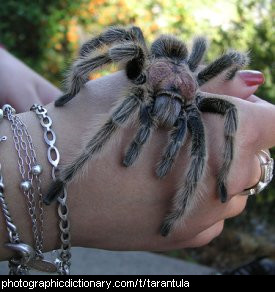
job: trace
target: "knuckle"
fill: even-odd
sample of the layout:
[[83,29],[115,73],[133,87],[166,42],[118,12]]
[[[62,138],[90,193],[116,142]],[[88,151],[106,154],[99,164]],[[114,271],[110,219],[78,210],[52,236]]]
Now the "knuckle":
[[188,248],[199,247],[204,246],[208,244],[215,238],[219,236],[223,230],[224,225],[224,221],[221,221],[216,223],[207,229],[194,236],[193,238],[186,240],[182,240],[183,236],[181,236],[181,238],[178,236],[176,244],[177,248]]
[[245,208],[248,196],[236,196],[232,198],[229,203],[230,205],[228,213],[229,214],[225,217],[228,218],[234,217],[236,216],[243,212]]
[[254,158],[252,166],[252,171],[248,174],[250,174],[247,180],[246,189],[253,187],[259,183],[261,176],[261,171],[260,162],[258,157],[254,156]]
[[[254,122],[253,119],[254,115],[250,113],[243,113],[239,118],[240,122],[239,123],[239,129],[237,133],[237,137],[236,141],[239,145],[239,147],[246,150],[247,151],[251,151],[255,149],[258,144],[260,136],[260,135],[259,131],[256,131],[254,127],[250,126],[251,125],[255,124],[255,120]],[[240,110],[239,113],[240,115]]]
[[198,235],[190,245],[189,247],[200,247],[204,246],[208,244],[214,239],[220,235],[223,230],[224,224],[223,220],[222,222],[217,223],[212,227],[208,230],[205,231]]

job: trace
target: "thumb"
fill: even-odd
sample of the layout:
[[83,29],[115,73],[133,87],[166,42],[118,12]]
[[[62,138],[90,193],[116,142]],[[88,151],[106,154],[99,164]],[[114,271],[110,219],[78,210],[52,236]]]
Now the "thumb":
[[232,80],[225,81],[225,77],[223,73],[219,75],[203,85],[201,88],[201,90],[206,92],[231,96],[238,97],[242,99],[246,99],[253,94],[264,81],[264,76],[261,72],[252,70],[243,70],[237,72],[235,76]]

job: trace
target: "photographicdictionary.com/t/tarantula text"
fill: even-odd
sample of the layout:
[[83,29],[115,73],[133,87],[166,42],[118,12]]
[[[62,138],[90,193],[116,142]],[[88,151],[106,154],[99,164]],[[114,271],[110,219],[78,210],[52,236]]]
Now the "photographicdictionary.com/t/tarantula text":
[[116,132],[137,114],[139,126],[136,135],[126,151],[122,164],[127,167],[132,165],[141,153],[143,145],[148,142],[153,131],[159,127],[163,127],[169,130],[169,136],[168,143],[157,166],[156,175],[161,178],[165,176],[171,168],[185,140],[187,129],[191,135],[191,143],[190,164],[183,185],[176,193],[170,211],[167,215],[160,229],[162,236],[168,235],[176,222],[189,212],[197,192],[197,186],[204,174],[207,154],[206,150],[204,126],[200,114],[204,112],[218,114],[224,117],[224,145],[223,160],[217,180],[219,194],[221,202],[225,202],[227,198],[226,182],[234,152],[234,138],[238,124],[238,117],[235,105],[226,100],[223,96],[201,92],[200,86],[223,72],[226,81],[232,79],[237,71],[247,65],[248,61],[247,54],[231,50],[221,56],[205,67],[199,66],[207,48],[207,40],[203,37],[194,38],[191,52],[189,52],[185,43],[170,35],[163,35],[156,39],[148,49],[140,28],[134,26],[129,28],[111,27],[98,36],[87,41],[80,49],[79,56],[73,64],[66,79],[67,87],[67,93],[54,102],[56,106],[62,106],[74,97],[88,80],[92,71],[114,62],[119,64],[125,70],[127,78],[133,83],[127,93],[115,107],[109,117],[102,125],[96,134],[91,137],[80,155],[69,165],[61,169],[58,178],[52,183],[44,201],[48,204],[60,195],[63,189],[79,172],[87,162],[95,157],[114,136]]

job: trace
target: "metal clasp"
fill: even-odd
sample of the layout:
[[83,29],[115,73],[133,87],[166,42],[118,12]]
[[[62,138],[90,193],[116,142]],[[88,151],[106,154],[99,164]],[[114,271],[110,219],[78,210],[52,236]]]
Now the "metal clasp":
[[25,265],[31,260],[35,258],[36,254],[33,248],[30,246],[21,242],[19,243],[7,243],[6,242],[5,247],[10,249],[16,252],[18,255],[20,259],[21,264]]
[[0,137],[0,142],[5,141],[7,140],[7,136],[4,136]]

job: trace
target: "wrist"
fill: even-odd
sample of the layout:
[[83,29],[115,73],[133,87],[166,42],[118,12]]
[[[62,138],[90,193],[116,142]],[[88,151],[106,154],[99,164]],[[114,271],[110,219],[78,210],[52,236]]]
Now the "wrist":
[[[70,104],[63,108],[59,109],[55,108],[53,104],[49,104],[47,107],[49,115],[53,120],[53,128],[57,137],[57,145],[61,155],[61,165],[71,160],[71,156],[78,152],[81,141],[78,137],[83,137],[84,132],[95,113],[106,112],[111,105],[106,99],[100,99],[100,90],[95,94],[90,94],[77,97],[75,104]],[[21,236],[21,240],[26,243],[32,245],[32,228],[27,211],[25,199],[20,192],[19,187],[20,179],[17,167],[17,158],[13,143],[9,122],[4,120],[1,126],[1,135],[5,135],[9,138],[5,143],[1,143],[1,160],[3,167],[3,174],[6,179],[7,193],[7,202],[16,225]],[[39,162],[43,167],[42,190],[47,190],[51,181],[51,168],[47,159],[47,148],[44,142],[43,133],[38,118],[30,111],[20,114],[20,117],[26,125],[33,140]],[[44,250],[51,250],[59,247],[58,222],[56,204],[50,206],[45,208],[45,241]],[[7,233],[5,227],[3,215],[1,218],[1,228],[0,233],[3,234],[0,246],[1,259],[5,254],[5,259],[9,258],[12,254],[3,247],[4,242],[8,241]],[[76,215],[73,221],[72,236],[74,243],[78,244],[77,237],[73,232],[78,230],[77,225],[78,220]],[[69,198],[69,204],[71,215],[74,216],[75,197]],[[77,209],[76,214],[81,214],[82,210]]]
[[[86,140],[94,134],[96,130],[95,121],[98,115],[103,115],[109,112],[117,98],[120,97],[128,82],[123,73],[119,72],[109,76],[89,82],[83,90],[69,103],[62,107],[56,108],[53,103],[46,106],[49,114],[52,118],[53,122],[52,129],[56,132],[57,140],[57,146],[60,152],[60,167],[67,164],[73,160],[86,144]],[[94,189],[96,189],[97,182],[94,183],[94,188],[87,187],[86,181],[81,178],[68,186],[68,201],[71,219],[71,223],[72,241],[73,245],[80,245],[84,242],[91,242],[85,237],[87,233],[82,231],[85,229],[93,230],[92,223],[87,224],[87,219],[79,220],[81,216],[86,210],[86,206],[83,200],[83,193],[89,194],[89,198],[85,197],[86,200],[92,200]],[[114,88],[114,83],[119,84]],[[100,162],[99,168],[101,169],[102,165]]]
[[[22,128],[16,127],[16,133],[12,131],[10,122],[5,119],[1,124],[1,133],[8,137],[5,143],[1,143],[1,160],[3,177],[5,184],[6,201],[10,211],[13,220],[19,234],[20,241],[29,245],[34,248],[34,238],[37,240],[33,233],[37,222],[31,214],[35,214],[37,211],[40,215],[40,205],[29,204],[33,198],[38,198],[38,192],[22,193],[19,186],[23,180],[30,179],[31,184],[33,184],[32,180],[37,182],[37,178],[29,176],[28,168],[30,164],[27,161],[32,161],[39,165],[43,166],[44,170],[41,177],[42,188],[38,190],[44,190],[49,183],[49,169],[46,156],[43,152],[44,149],[42,143],[39,143],[39,128],[35,127],[36,122],[30,112],[17,116],[25,124],[30,140],[34,146],[34,152],[29,152],[29,150],[23,150],[23,142],[27,136],[25,136],[20,144],[20,151],[22,156],[21,161],[26,161],[27,165],[19,164],[18,155],[14,143],[14,138],[19,137],[19,128],[22,133]],[[44,209],[44,233],[46,238],[43,251],[56,248],[58,241],[58,223],[56,219],[56,209],[54,205],[50,208]],[[4,243],[8,242],[7,232],[2,215],[3,224],[1,226],[1,235],[0,246],[0,258],[4,257],[9,258],[11,255],[11,251],[4,248]],[[42,251],[42,244],[41,248],[36,245],[37,251]],[[38,214],[37,220],[43,220]],[[25,145],[30,148],[29,141]]]

